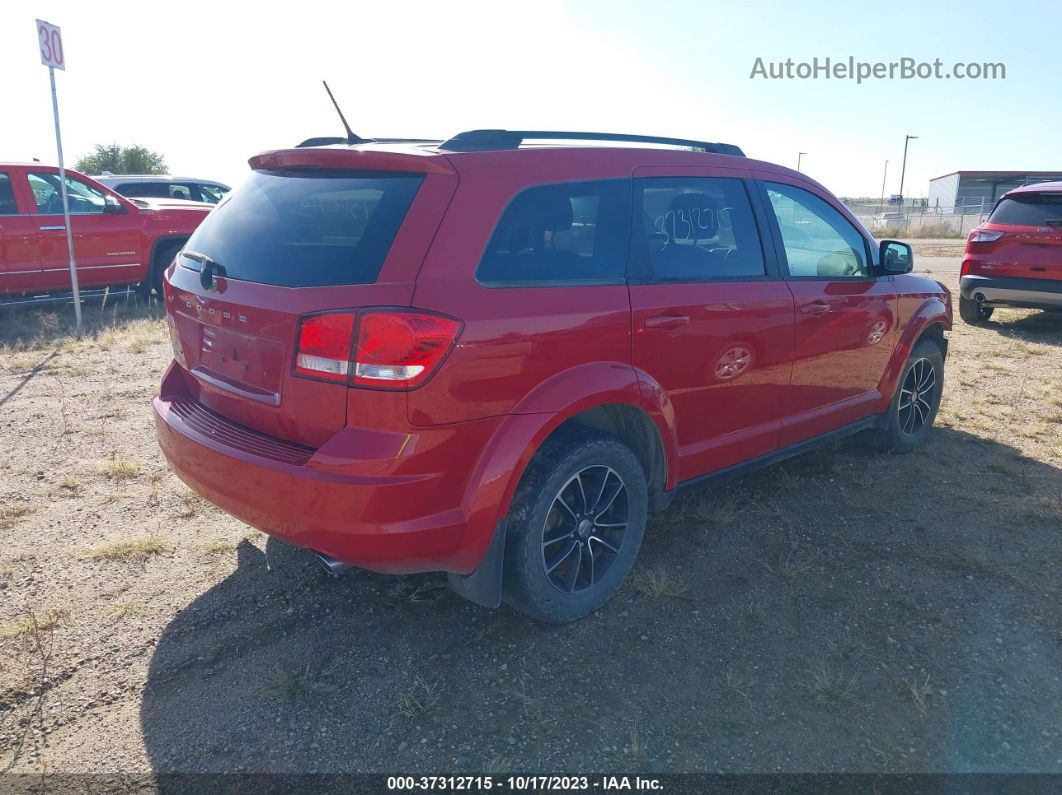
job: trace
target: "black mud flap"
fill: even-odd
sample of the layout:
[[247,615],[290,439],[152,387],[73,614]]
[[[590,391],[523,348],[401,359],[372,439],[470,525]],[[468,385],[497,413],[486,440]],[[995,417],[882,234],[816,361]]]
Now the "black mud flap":
[[490,608],[500,607],[502,596],[502,583],[507,520],[503,519],[498,524],[492,541],[478,568],[468,575],[448,573],[448,583],[452,590],[461,596],[479,605]]

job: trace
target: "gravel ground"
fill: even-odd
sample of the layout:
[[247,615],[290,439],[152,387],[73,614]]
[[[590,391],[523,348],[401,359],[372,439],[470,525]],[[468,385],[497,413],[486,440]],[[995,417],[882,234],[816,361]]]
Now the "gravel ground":
[[853,439],[681,501],[653,520],[631,585],[589,619],[563,628],[538,625],[507,609],[483,610],[452,595],[440,575],[394,578],[359,572],[332,579],[305,552],[277,543],[200,501],[168,472],[154,439],[149,399],[170,356],[164,326],[151,310],[122,307],[89,311],[92,329],[78,340],[63,333],[64,316],[38,311],[0,318],[0,766],[20,772],[347,771],[454,772],[633,771],[789,772],[1062,771],[1062,434],[1062,316],[1003,310],[983,329],[957,324],[951,338],[944,406],[928,446],[907,456],[880,456]]

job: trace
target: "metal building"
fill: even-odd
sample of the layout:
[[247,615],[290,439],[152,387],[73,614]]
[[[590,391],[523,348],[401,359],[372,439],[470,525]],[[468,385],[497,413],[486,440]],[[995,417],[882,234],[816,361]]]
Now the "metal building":
[[957,212],[976,212],[982,205],[986,211],[990,210],[997,199],[1009,190],[1030,183],[1062,179],[1062,170],[1050,171],[974,171],[962,170],[931,179],[928,196],[928,209],[949,212],[955,207]]

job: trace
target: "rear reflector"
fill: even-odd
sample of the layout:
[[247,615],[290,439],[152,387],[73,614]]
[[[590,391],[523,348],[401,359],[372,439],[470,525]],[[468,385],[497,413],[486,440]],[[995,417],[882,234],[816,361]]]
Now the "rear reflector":
[[342,312],[305,316],[300,323],[294,370],[296,375],[365,387],[392,389],[409,389],[426,381],[451,349],[461,328],[460,322],[448,317],[408,310],[369,310]]

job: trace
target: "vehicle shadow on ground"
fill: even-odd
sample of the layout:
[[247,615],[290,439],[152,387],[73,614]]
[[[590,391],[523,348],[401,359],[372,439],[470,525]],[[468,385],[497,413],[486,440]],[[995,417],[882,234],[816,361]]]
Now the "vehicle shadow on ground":
[[923,450],[906,456],[879,455],[851,440],[748,477],[736,484],[681,501],[652,522],[632,584],[587,620],[559,628],[537,624],[505,608],[485,611],[451,594],[440,575],[393,578],[361,572],[331,579],[308,553],[276,542],[240,544],[236,570],[177,614],[158,639],[141,705],[142,737],[155,772],[301,772],[792,771],[1062,771],[1062,672],[1060,602],[1062,471],[983,438],[942,427]]
[[991,320],[984,324],[984,328],[994,330],[1006,335],[1019,338],[1025,341],[1058,346],[1062,346],[1062,311],[1039,311],[1023,312],[1022,316],[1016,319],[1008,318],[1009,312],[997,310]]

